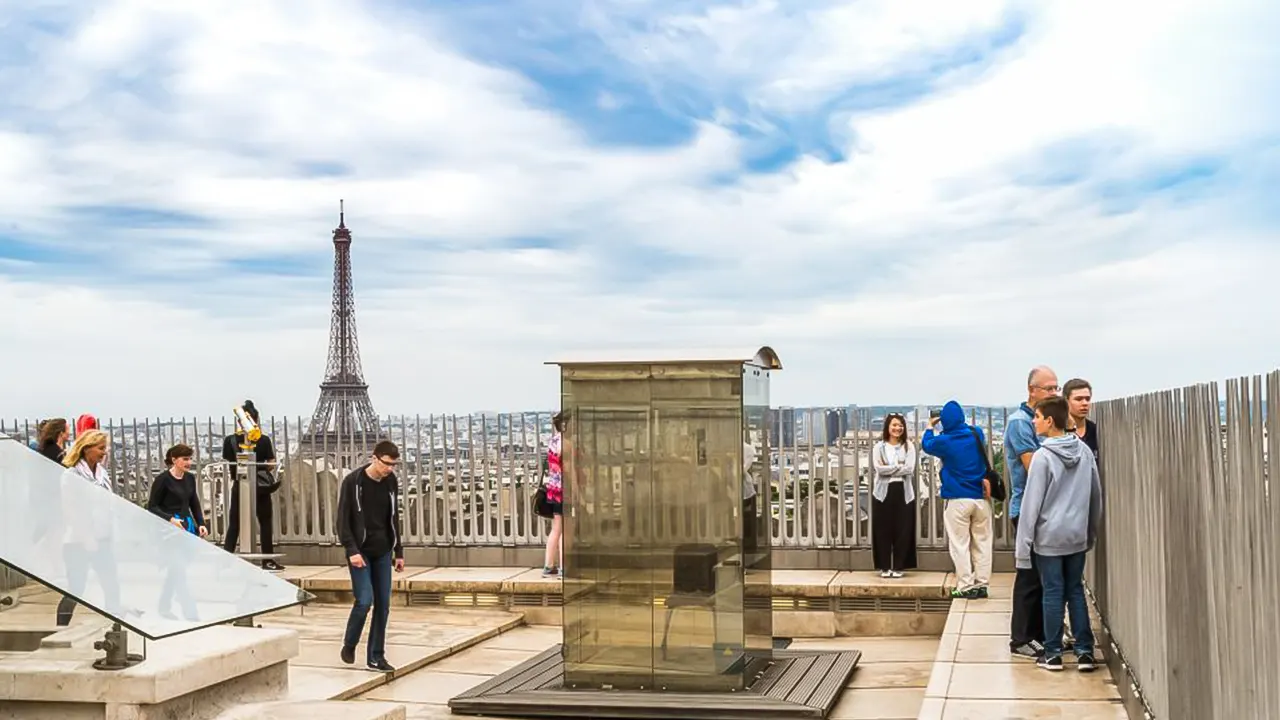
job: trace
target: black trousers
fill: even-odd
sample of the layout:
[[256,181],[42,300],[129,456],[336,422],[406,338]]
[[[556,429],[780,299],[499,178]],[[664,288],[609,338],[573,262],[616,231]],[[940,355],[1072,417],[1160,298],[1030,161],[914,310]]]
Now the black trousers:
[[905,482],[890,482],[883,502],[873,497],[871,503],[872,551],[875,568],[882,571],[890,570],[897,571],[914,569],[917,565],[916,550],[916,504],[905,502]]
[[[273,507],[272,494],[265,492],[256,492],[256,518],[258,523],[260,536],[260,552],[266,554],[274,553],[273,536]],[[240,531],[239,496],[240,482],[235,482],[232,486],[232,490],[228,508],[226,532],[223,544],[225,550],[232,553],[236,552]]]
[[[1034,552],[1032,555],[1032,569],[1017,569],[1012,600],[1010,647],[1013,649],[1033,641],[1043,644],[1045,640],[1043,602],[1043,590]],[[1013,530],[1016,538],[1018,518],[1011,518]]]

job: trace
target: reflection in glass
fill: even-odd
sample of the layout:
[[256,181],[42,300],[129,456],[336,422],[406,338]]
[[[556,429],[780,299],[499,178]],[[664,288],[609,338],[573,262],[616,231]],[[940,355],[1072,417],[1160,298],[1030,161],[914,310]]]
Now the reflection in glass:
[[157,639],[295,605],[311,598],[290,584],[169,523],[94,484],[66,473],[63,467],[4,435],[0,435],[0,526],[0,562],[67,595],[58,612],[69,612],[76,602],[87,606],[150,639]]

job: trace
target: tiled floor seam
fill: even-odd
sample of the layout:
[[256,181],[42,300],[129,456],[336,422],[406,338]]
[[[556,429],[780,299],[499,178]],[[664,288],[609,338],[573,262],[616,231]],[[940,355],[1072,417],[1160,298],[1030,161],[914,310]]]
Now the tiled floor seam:
[[368,682],[339,693],[328,699],[340,701],[348,701],[409,675],[416,671],[511,631],[526,626],[522,616],[503,625],[468,638],[455,645],[443,648],[441,652],[432,654],[398,668],[393,673],[379,673]]
[[[958,658],[960,644],[963,638],[989,635],[971,627],[972,632],[966,632],[966,616],[985,614],[967,612],[970,602],[957,601],[952,604],[944,632],[937,651],[924,699],[916,720],[941,720],[950,702],[963,703],[974,702],[969,698],[950,698],[950,680]],[[1041,702],[1071,705],[1080,704],[1119,703],[1118,695],[1112,688],[1116,698],[1105,700],[1082,698],[1044,698],[1024,697],[1010,701],[1025,702]],[[1092,673],[1093,683],[1111,685],[1105,666]],[[1000,665],[1016,665],[1030,661],[1016,659],[1010,656],[991,664]]]

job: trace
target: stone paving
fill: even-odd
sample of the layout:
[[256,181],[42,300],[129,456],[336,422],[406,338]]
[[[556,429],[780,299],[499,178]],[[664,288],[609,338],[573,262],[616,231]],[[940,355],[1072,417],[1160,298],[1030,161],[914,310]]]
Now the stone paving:
[[[847,636],[796,638],[793,649],[859,649],[864,655],[843,696],[831,715],[831,720],[1038,720],[1068,716],[1076,720],[1120,720],[1127,717],[1105,667],[1091,674],[1078,673],[1069,659],[1065,672],[1051,673],[1009,655],[1007,645],[1012,574],[999,574],[993,578],[991,600],[952,602],[941,636]],[[357,702],[403,703],[410,719],[450,718],[447,700],[561,641],[559,626],[528,626],[520,614],[496,609],[394,606],[388,630],[388,661],[399,669],[390,676],[363,670],[364,646],[357,648],[357,666],[343,665],[338,656],[349,605],[315,604],[259,617],[262,626],[292,629],[299,634],[300,655],[289,663],[290,700],[350,699]],[[932,592],[946,581],[942,573],[918,573],[903,583],[882,580],[873,574],[826,571],[779,571],[776,581],[792,595],[868,596],[888,585],[887,592]],[[457,593],[480,583],[505,585],[559,583],[534,576],[527,568],[436,568],[396,579],[401,588],[425,581]],[[57,596],[49,591],[25,590],[22,605],[0,615],[0,626],[50,625]],[[285,572],[294,581],[319,580],[338,591],[345,577],[333,568],[300,567]],[[76,623],[94,622],[93,613],[80,609]]]

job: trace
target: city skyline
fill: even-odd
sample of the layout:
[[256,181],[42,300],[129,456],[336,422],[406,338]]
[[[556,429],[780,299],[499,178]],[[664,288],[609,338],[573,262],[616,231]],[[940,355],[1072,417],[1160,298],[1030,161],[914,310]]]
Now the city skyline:
[[331,287],[333,205],[342,197],[360,240],[351,252],[358,279],[362,360],[373,406],[387,414],[554,407],[559,383],[547,359],[592,348],[775,347],[784,363],[772,382],[773,405],[874,404],[950,396],[975,405],[1016,404],[1033,364],[1092,380],[1099,399],[1272,369],[1280,347],[1270,273],[1280,259],[1280,220],[1270,193],[1280,175],[1280,94],[1274,93],[1280,8],[1255,0],[1162,4],[976,2],[921,5],[823,0],[799,10],[780,2],[474,2],[417,8],[407,2],[159,8],[135,0],[13,8],[0,32],[8,92],[0,102],[0,359],[7,381],[0,408],[8,418],[86,412],[104,415],[220,415],[249,397],[267,414],[307,412],[324,371]]

